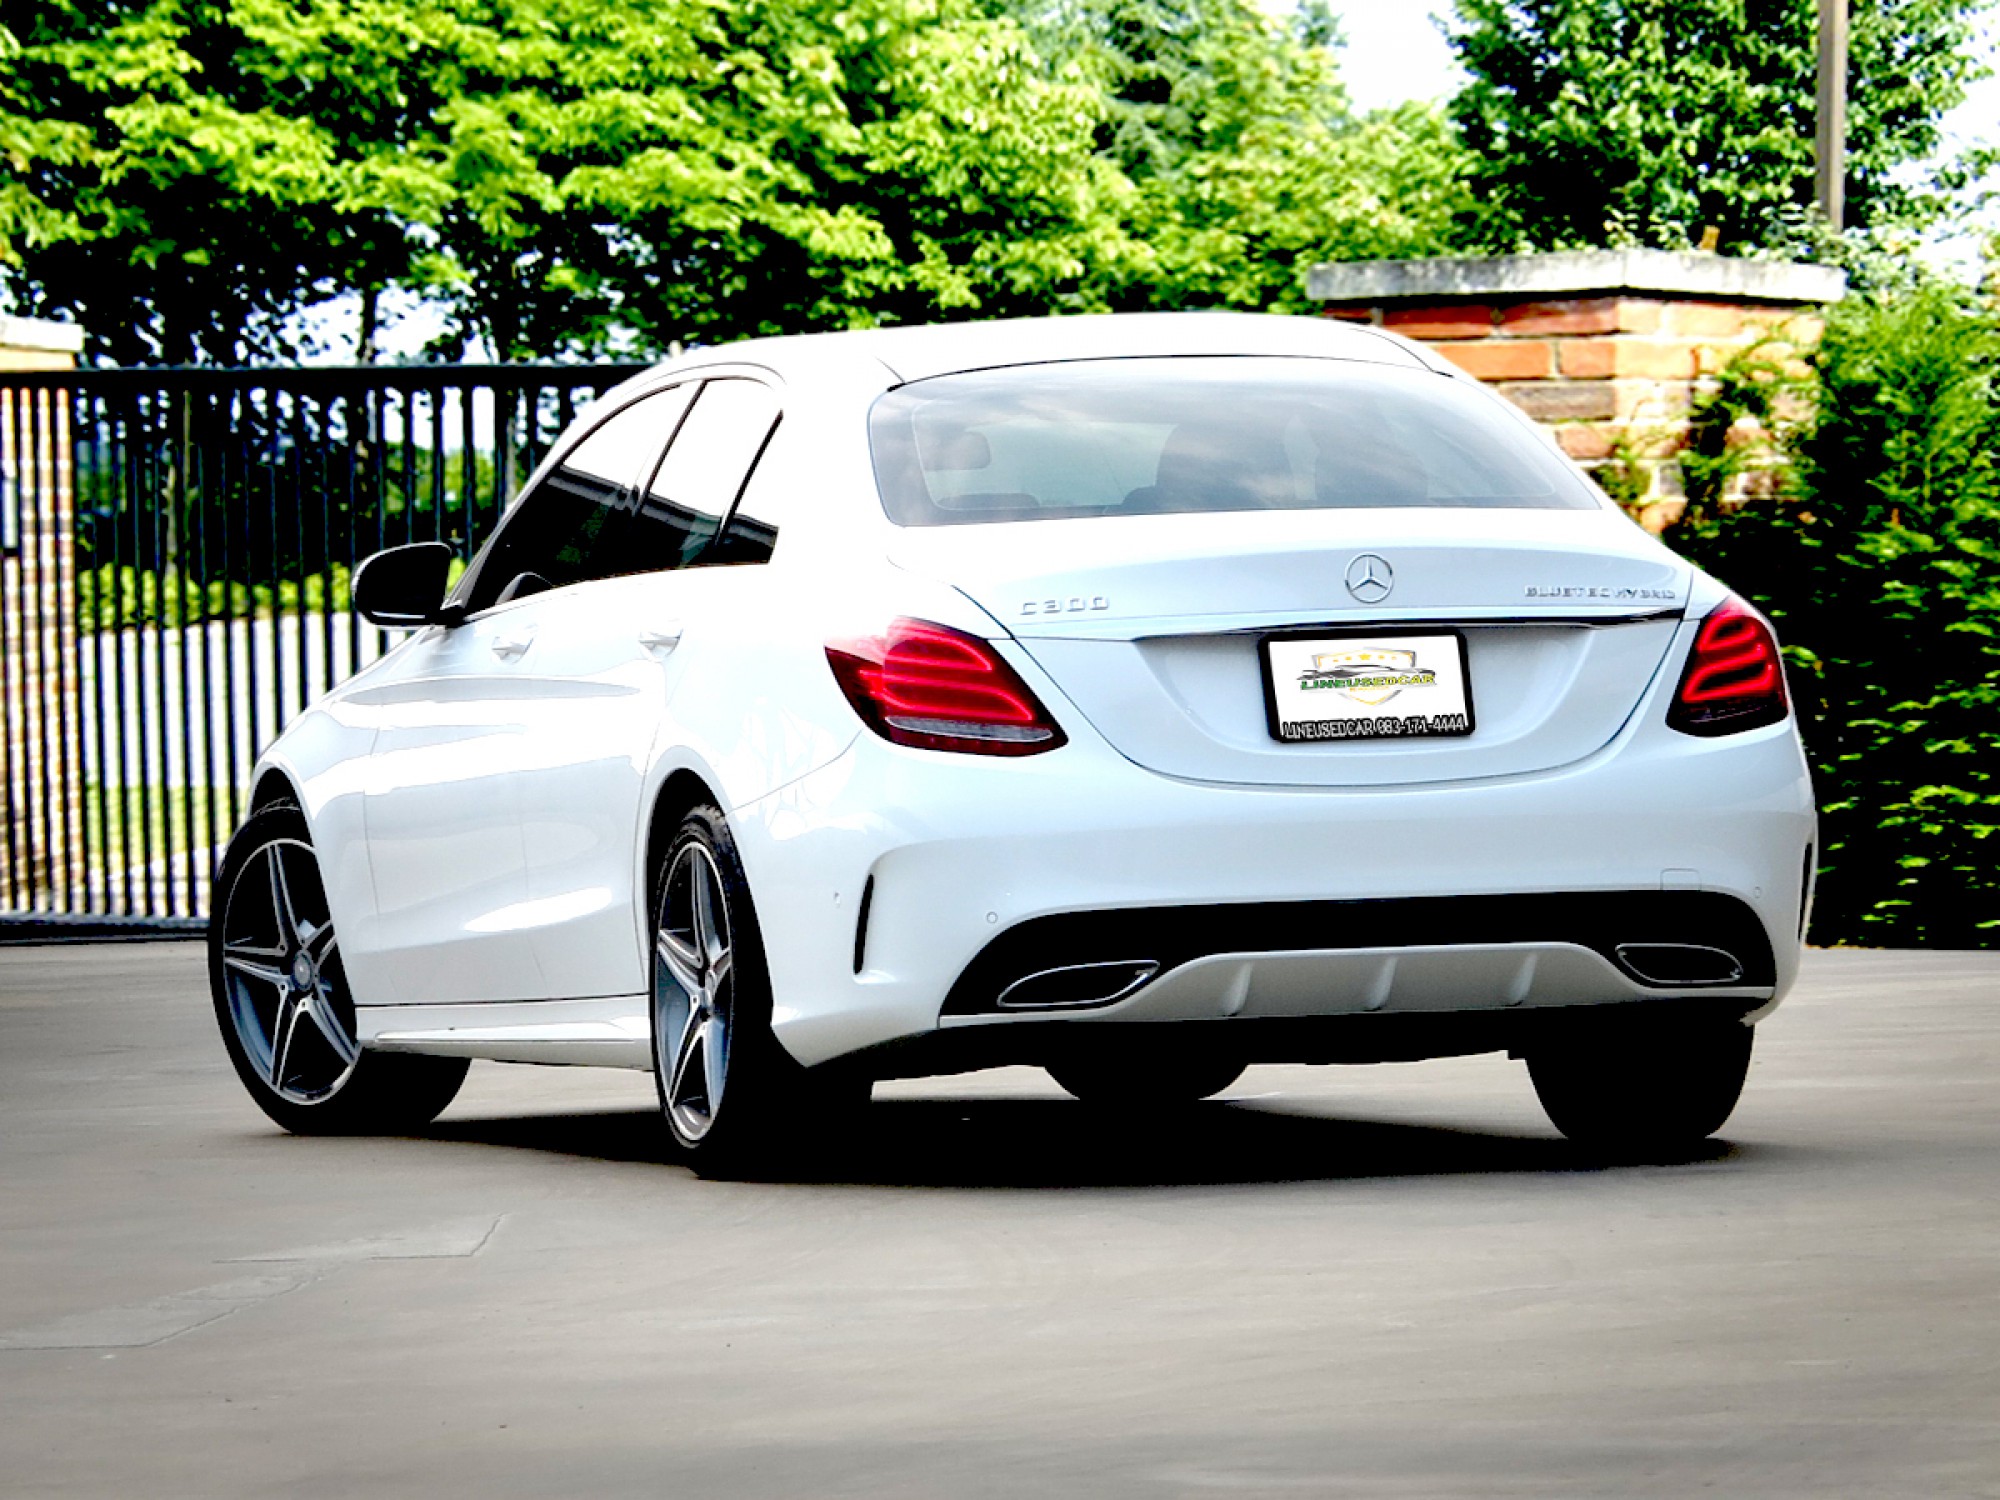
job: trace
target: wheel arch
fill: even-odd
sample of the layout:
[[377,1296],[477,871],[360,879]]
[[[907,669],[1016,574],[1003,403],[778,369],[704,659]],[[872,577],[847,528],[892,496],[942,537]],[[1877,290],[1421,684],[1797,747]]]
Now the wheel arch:
[[296,807],[303,807],[303,800],[290,775],[282,769],[275,767],[265,767],[258,774],[254,783],[246,814],[252,814],[281,803],[288,803]]
[[641,931],[652,919],[659,865],[681,823],[692,809],[705,803],[721,806],[721,799],[702,775],[691,768],[681,766],[667,776],[654,796],[643,848],[643,862],[639,887],[646,901]]
[[333,920],[342,930],[343,952],[348,961],[350,985],[358,1001],[368,1004],[374,998],[362,964],[355,962],[367,948],[365,930],[376,909],[372,875],[363,840],[362,811],[359,782],[340,773],[339,745],[326,744],[327,720],[309,710],[252,766],[250,797],[244,812],[244,822],[277,806],[291,806],[304,823],[319,866]]

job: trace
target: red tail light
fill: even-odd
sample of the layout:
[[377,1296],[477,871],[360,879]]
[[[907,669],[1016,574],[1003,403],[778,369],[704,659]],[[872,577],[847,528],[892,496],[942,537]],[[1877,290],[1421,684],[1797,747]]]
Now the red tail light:
[[1778,645],[1764,621],[1740,600],[1728,598],[1702,621],[1666,721],[1672,728],[1697,736],[1719,736],[1779,722],[1790,712]]
[[921,748],[1010,756],[1028,755],[1061,747],[1067,739],[1032,691],[986,641],[949,627],[905,618],[895,620],[882,635],[829,642],[825,649],[835,677],[851,704],[872,730],[895,743]]

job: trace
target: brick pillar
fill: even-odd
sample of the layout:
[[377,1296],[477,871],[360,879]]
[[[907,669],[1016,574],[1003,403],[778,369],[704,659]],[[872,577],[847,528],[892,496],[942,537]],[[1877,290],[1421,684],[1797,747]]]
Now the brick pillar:
[[0,316],[0,574],[0,709],[4,709],[4,740],[0,740],[0,788],[4,789],[4,818],[0,818],[0,910],[84,910],[87,902],[83,840],[83,772],[80,748],[74,503],[68,394],[62,388],[11,383],[4,372],[72,369],[81,346],[81,330],[62,325]]
[[1309,288],[1331,316],[1379,325],[1431,345],[1552,429],[1565,451],[1591,469],[1615,468],[1638,520],[1657,531],[1679,511],[1682,493],[1677,453],[1687,433],[1689,410],[1702,381],[1738,350],[1767,337],[1796,348],[1818,340],[1821,324],[1815,312],[1844,293],[1845,273],[1823,266],[1636,250],[1315,266]]

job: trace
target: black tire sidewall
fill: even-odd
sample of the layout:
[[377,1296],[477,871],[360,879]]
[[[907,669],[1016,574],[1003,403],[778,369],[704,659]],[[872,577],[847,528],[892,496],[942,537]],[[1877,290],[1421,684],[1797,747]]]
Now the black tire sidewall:
[[1639,1026],[1530,1051],[1526,1058],[1531,1080],[1550,1121],[1568,1138],[1588,1147],[1615,1152],[1677,1151],[1696,1147],[1723,1127],[1739,1101],[1754,1044],[1754,1028],[1736,1023]]
[[1109,1107],[1164,1108],[1192,1105],[1220,1093],[1232,1086],[1247,1068],[1245,1063],[1197,1055],[1146,1056],[1142,1053],[1130,1056],[1085,1055],[1050,1063],[1045,1069],[1058,1084],[1082,1102]]

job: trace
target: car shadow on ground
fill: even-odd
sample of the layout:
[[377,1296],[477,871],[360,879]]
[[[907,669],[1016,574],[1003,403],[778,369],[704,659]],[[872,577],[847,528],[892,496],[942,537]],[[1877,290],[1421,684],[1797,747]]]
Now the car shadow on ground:
[[[769,1182],[948,1188],[1162,1187],[1357,1180],[1458,1175],[1591,1172],[1619,1168],[1697,1165],[1732,1160],[1741,1150],[1720,1139],[1671,1155],[1607,1157],[1559,1138],[1486,1132],[1462,1127],[1373,1121],[1218,1102],[1162,1113],[1109,1112],[1061,1100],[884,1100],[736,1175]],[[679,1163],[661,1118],[648,1110],[588,1114],[445,1120],[429,1128],[421,1138],[539,1151],[607,1161]]]

